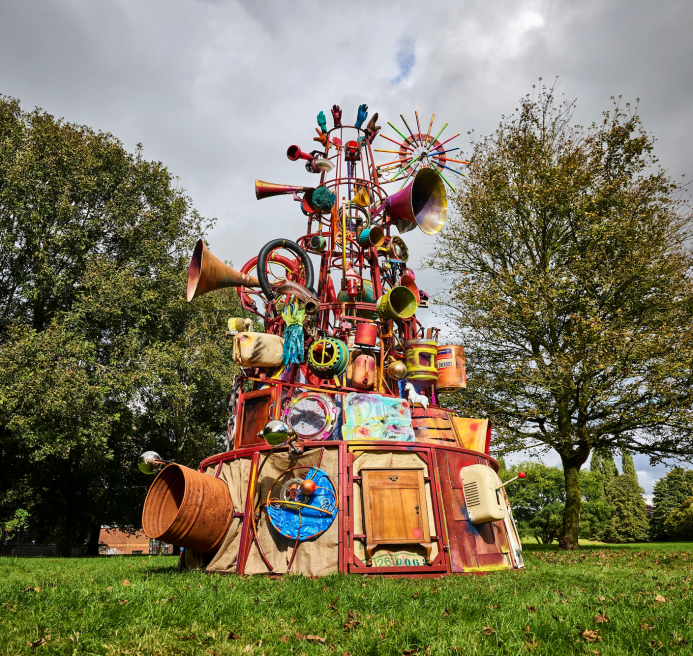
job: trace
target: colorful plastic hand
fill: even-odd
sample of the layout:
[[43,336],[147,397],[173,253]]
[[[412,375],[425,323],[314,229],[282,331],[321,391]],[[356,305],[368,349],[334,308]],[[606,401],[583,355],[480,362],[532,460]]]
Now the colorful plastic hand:
[[322,132],[319,128],[315,128],[316,132],[318,136],[313,138],[313,140],[322,144],[325,149],[329,151],[332,145],[329,138],[328,134],[326,132]]
[[320,127],[322,132],[325,133],[327,132],[326,125],[326,119],[325,115],[323,111],[320,111],[318,115],[317,116],[317,122]]
[[358,109],[357,118],[356,122],[353,126],[360,129],[368,114],[368,108],[366,104],[361,104]]
[[333,118],[334,123],[334,127],[337,128],[342,126],[341,120],[342,112],[341,108],[337,105],[333,105],[331,111]]
[[375,125],[378,118],[378,113],[376,112],[371,119],[367,125],[366,130],[366,137],[371,144],[375,138],[380,130],[380,126]]

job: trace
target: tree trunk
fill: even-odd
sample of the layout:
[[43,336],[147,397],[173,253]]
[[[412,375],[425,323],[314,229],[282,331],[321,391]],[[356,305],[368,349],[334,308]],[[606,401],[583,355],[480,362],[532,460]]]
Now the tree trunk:
[[92,526],[89,539],[87,545],[86,556],[99,556],[99,543],[101,527],[100,522],[95,522]]
[[563,467],[566,492],[566,501],[561,531],[559,539],[559,548],[567,550],[573,550],[578,548],[578,538],[581,507],[581,493],[579,481],[579,474],[580,468],[587,458],[590,450],[587,445],[581,445],[578,451],[568,456],[561,455]]

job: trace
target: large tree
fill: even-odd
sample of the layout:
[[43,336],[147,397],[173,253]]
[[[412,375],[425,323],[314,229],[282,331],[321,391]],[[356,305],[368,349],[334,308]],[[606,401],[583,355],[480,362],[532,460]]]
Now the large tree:
[[667,535],[665,524],[671,513],[693,494],[693,470],[685,470],[681,467],[675,467],[655,483],[653,498],[653,511],[650,526],[651,537],[656,540],[666,539]]
[[469,388],[446,399],[466,413],[480,413],[493,418],[499,450],[554,449],[561,457],[567,494],[560,543],[563,548],[576,548],[581,506],[579,471],[595,447],[607,452],[622,448],[656,457],[690,454],[693,399],[693,288],[690,277],[692,258],[686,243],[691,227],[689,210],[680,200],[678,186],[656,163],[653,137],[644,131],[636,110],[618,103],[587,129],[573,124],[574,103],[554,101],[553,90],[542,87],[511,116],[503,118],[495,134],[474,142],[468,169],[453,200],[455,212],[441,233],[429,264],[451,280],[441,300],[450,307],[450,323],[467,350]]
[[115,137],[58,120],[42,111],[23,112],[16,100],[0,97],[0,471],[0,522],[12,528],[26,523],[40,539],[57,538],[62,554],[69,555],[74,544],[89,538],[92,551],[97,547],[100,524],[137,524],[147,484],[152,482],[137,471],[136,458],[150,444],[164,457],[193,465],[217,446],[224,429],[226,397],[234,370],[223,334],[226,319],[240,310],[234,292],[211,295],[189,305],[184,300],[186,270],[192,243],[207,228],[164,165],[127,152]]

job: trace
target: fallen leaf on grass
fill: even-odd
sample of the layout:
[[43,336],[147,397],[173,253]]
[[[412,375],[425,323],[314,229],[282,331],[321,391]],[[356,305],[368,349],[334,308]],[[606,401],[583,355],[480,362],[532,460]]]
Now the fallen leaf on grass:
[[485,635],[490,635],[497,632],[496,631],[496,630],[491,628],[490,626],[485,626],[483,629],[484,636]]
[[129,600],[125,599],[126,600],[121,600],[118,602],[120,606],[127,605],[129,602]]
[[524,627],[524,632],[528,634],[529,632],[530,634],[531,629],[529,625],[528,625]]
[[538,609],[536,607],[532,606],[527,606],[527,611],[532,612],[537,612]]
[[357,620],[351,620],[347,622],[346,622],[343,627],[344,631],[348,631],[360,625],[360,622]]
[[332,603],[327,606],[330,609],[337,611],[337,605],[338,597],[335,597]]
[[600,613],[594,617],[595,621],[598,623],[603,623],[610,622],[610,619],[608,615],[603,613],[600,610]]
[[415,599],[419,597],[419,593],[415,593],[411,595],[411,598]]
[[284,644],[288,642],[288,638],[286,635],[282,635],[279,637],[279,641]]
[[640,627],[641,630],[651,630],[655,629],[655,626],[649,626],[648,623],[644,622],[646,623],[641,624]]
[[226,639],[229,640],[234,640],[239,639],[242,637],[240,635],[235,633],[232,631],[231,630],[228,634]]
[[306,640],[311,641],[318,642],[323,645],[326,641],[326,639],[320,636],[316,635],[309,634],[306,636]]
[[598,655],[600,654],[600,651],[587,648],[584,650],[588,653]]
[[445,608],[444,613],[443,611],[442,617],[445,618],[449,616],[450,614],[450,612],[448,608]]
[[106,590],[108,591],[106,592],[110,592],[109,593],[113,591],[113,586],[108,586]]
[[35,587],[34,590],[36,593],[40,593],[41,592],[41,588],[39,587]]
[[195,637],[195,635],[193,633],[192,635],[186,636],[181,636],[177,638],[177,640],[182,641],[190,641],[194,639]]
[[600,596],[598,599],[599,602],[603,602],[607,599],[603,596]]
[[589,642],[600,641],[603,639],[599,636],[597,631],[587,629],[581,634],[583,638]]
[[655,596],[655,602],[660,603],[664,603],[667,601],[666,598],[659,594]]
[[129,580],[128,579],[124,579],[122,582],[122,585],[127,587],[131,585]]
[[526,641],[525,644],[526,648],[531,651],[537,648],[539,644],[537,640],[534,640],[530,641]]
[[27,647],[35,648],[36,647],[46,644],[46,640],[43,638],[39,638],[39,639],[32,642],[26,641],[25,643]]

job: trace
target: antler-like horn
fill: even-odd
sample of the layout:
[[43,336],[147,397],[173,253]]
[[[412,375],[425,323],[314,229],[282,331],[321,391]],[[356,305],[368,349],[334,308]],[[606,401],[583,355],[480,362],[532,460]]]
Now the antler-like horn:
[[188,302],[201,295],[221,288],[242,286],[253,287],[259,287],[259,281],[255,277],[239,272],[226,264],[210,252],[206,247],[203,240],[199,239],[195,246],[189,267],[187,287],[187,298]]
[[289,194],[312,191],[313,187],[285,185],[277,184],[256,180],[255,183],[255,188],[256,198],[259,200],[272,196]]

